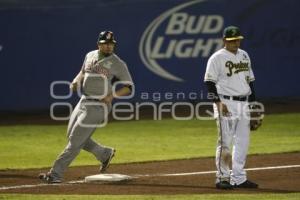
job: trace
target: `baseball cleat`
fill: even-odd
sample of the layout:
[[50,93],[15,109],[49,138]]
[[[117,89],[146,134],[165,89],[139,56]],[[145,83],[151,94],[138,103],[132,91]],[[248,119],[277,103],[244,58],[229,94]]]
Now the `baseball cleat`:
[[235,188],[254,188],[252,189],[258,188],[258,184],[255,183],[248,180],[246,180],[246,181],[238,185],[234,185]]
[[227,181],[221,181],[217,183],[216,184],[216,188],[219,189],[233,189],[234,188],[233,185],[232,185]]
[[109,166],[110,162],[114,156],[116,151],[116,150],[112,148],[110,153],[106,160],[102,162],[102,165],[100,167],[100,173],[102,173],[106,171]]
[[60,179],[52,177],[50,172],[46,172],[48,173],[40,173],[39,175],[39,179],[46,183],[50,184],[61,183],[62,181]]

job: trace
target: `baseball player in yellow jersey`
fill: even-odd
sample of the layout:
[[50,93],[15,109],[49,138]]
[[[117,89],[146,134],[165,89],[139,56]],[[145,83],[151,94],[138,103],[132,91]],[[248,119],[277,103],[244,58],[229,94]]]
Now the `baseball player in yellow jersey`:
[[[112,108],[112,102],[113,98],[129,95],[132,91],[133,82],[125,62],[118,57],[114,52],[116,42],[112,31],[104,31],[99,34],[98,43],[98,49],[87,53],[81,70],[73,81],[70,87],[74,90],[82,85],[82,92],[83,94],[72,114],[69,121],[67,133],[68,138],[68,142],[62,153],[58,156],[49,172],[40,174],[38,178],[47,183],[61,183],[63,179],[63,175],[65,171],[82,149],[90,153],[92,153],[101,164],[100,171],[102,174],[108,168],[109,164],[115,153],[115,149],[98,143],[91,138],[95,130],[107,117]],[[116,81],[121,81],[122,86],[113,93],[113,83]]]
[[[239,48],[243,38],[238,27],[232,26],[224,28],[223,37],[224,47],[216,52],[209,58],[204,79],[207,86],[209,96],[214,102],[214,111],[218,129],[218,139],[216,151],[216,166],[217,170],[216,177],[216,188],[221,189],[246,188],[258,188],[257,184],[248,180],[244,168],[246,160],[249,143],[250,125],[248,102],[255,101],[255,96],[253,87],[254,75],[251,66],[251,62],[247,52]],[[230,173],[230,159],[232,163],[232,170]]]

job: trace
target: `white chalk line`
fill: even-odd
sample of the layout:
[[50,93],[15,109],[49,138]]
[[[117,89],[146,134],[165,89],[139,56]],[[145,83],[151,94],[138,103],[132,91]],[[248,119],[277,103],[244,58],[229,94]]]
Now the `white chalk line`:
[[64,183],[52,183],[54,184],[42,183],[38,184],[26,185],[8,186],[0,187],[0,191],[3,190],[19,189],[30,188],[40,187],[47,186],[67,186],[73,184],[85,183],[84,182],[84,180],[80,180],[78,181],[71,181]]
[[[218,172],[216,171],[202,171],[204,172],[199,172],[181,173],[166,174],[148,175],[138,175],[136,176],[141,177],[162,176],[182,176],[195,175],[212,174]],[[300,167],[300,165],[287,165],[283,166],[274,166],[266,167],[250,168],[244,169],[247,171],[251,171],[266,170],[279,169],[296,168]]]
[[[50,184],[44,183],[38,184],[26,185],[8,186],[0,187],[0,191],[5,190],[18,189],[31,188],[47,186],[66,186],[74,184],[78,184],[85,183],[85,181],[83,180],[79,180],[77,181],[71,181],[64,183],[54,184]],[[204,171],[200,172],[196,172],[182,173],[162,174],[149,174],[133,175],[130,177],[134,178],[153,177],[158,177],[177,176],[185,176],[194,175],[213,174],[217,172],[215,171]],[[299,168],[300,166],[300,165],[284,165],[282,166],[274,166],[266,167],[248,168],[244,170],[248,171],[252,171],[267,170],[282,169],[295,168]]]

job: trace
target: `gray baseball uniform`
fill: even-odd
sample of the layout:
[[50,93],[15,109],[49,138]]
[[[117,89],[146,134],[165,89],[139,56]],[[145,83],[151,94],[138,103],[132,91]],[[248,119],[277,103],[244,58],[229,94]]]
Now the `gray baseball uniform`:
[[103,98],[112,92],[112,80],[116,78],[121,81],[126,81],[133,85],[132,79],[125,63],[115,54],[105,57],[99,54],[99,49],[88,53],[85,58],[82,69],[84,76],[82,89],[83,94],[79,102],[76,106],[70,118],[67,131],[68,143],[63,152],[58,157],[50,171],[52,177],[56,179],[63,179],[63,174],[66,169],[79,153],[81,149],[83,149],[95,155],[95,156],[101,163],[111,154],[112,148],[103,146],[94,141],[91,137],[97,126],[106,119],[111,109],[111,104],[109,105],[102,103],[99,99]]

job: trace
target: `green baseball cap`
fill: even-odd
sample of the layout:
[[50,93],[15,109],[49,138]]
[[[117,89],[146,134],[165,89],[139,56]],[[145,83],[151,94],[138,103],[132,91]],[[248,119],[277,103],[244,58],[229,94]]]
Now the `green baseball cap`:
[[223,32],[223,38],[227,41],[237,40],[239,39],[243,39],[245,38],[241,35],[240,30],[238,27],[234,26],[229,26],[225,28]]

